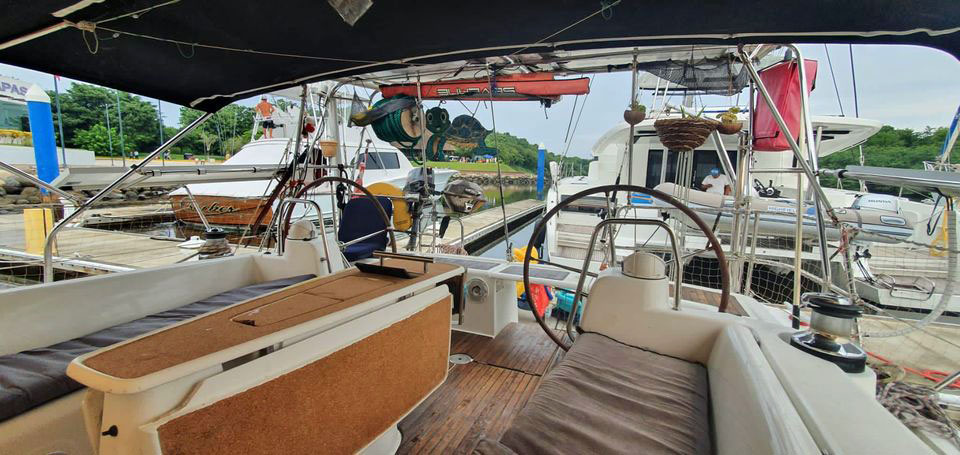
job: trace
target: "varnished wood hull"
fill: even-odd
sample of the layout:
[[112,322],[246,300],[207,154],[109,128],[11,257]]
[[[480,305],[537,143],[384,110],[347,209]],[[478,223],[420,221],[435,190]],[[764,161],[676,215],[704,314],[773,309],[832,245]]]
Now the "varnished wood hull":
[[[241,227],[252,223],[265,202],[265,198],[239,198],[220,196],[194,196],[208,222],[212,225]],[[184,222],[198,224],[203,224],[189,197],[185,195],[175,195],[170,198],[176,220]],[[272,218],[272,207],[261,222],[261,226],[266,226]]]

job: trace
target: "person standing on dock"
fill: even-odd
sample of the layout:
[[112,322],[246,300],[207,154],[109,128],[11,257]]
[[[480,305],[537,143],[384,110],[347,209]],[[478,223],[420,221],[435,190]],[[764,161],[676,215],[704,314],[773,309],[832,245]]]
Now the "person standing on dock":
[[255,111],[262,117],[261,126],[263,127],[264,133],[263,137],[268,138],[272,138],[273,130],[276,127],[271,115],[276,111],[272,104],[267,101],[267,95],[261,95],[261,101],[254,107]]
[[730,184],[729,180],[725,175],[721,174],[719,168],[713,168],[707,176],[703,180],[701,184],[703,190],[709,193],[719,194],[721,195],[730,194]]

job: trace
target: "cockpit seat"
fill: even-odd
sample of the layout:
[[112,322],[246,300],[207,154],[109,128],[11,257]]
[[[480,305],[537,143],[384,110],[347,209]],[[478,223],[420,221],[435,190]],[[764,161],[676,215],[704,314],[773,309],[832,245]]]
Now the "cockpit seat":
[[310,274],[281,279],[240,287],[182,306],[104,329],[84,336],[45,347],[27,350],[14,354],[0,356],[0,422],[16,416],[78,390],[84,386],[66,376],[67,365],[76,357],[200,315],[281,289],[314,277]]
[[625,345],[603,335],[584,332],[561,362],[544,377],[536,392],[498,442],[486,440],[476,450],[485,455],[520,453],[667,453],[700,454],[711,453],[709,382],[706,367],[700,364]]
[[[374,251],[386,249],[388,241],[388,236],[385,230],[387,227],[372,200],[364,197],[350,199],[343,211],[338,232],[338,240],[342,242],[349,242],[377,232],[383,231],[380,235],[375,235],[346,247],[343,252],[346,258],[351,262],[371,257]],[[385,211],[388,218],[392,216],[393,205],[390,199],[385,197],[376,197]]]

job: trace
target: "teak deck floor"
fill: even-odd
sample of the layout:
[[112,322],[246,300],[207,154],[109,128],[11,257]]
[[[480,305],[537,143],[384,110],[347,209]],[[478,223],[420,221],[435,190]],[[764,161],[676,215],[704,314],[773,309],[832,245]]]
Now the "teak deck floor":
[[[521,312],[521,320],[506,327],[494,338],[454,331],[451,335],[451,354],[461,353],[470,355],[475,361],[464,365],[451,364],[447,380],[429,397],[398,424],[403,437],[397,454],[443,453],[470,454],[482,438],[498,440],[505,431],[536,389],[542,376],[561,358],[563,353],[533,320],[528,312]],[[684,287],[682,296],[686,299],[718,306],[719,294],[697,289]],[[547,325],[553,328],[564,328],[566,323],[550,318]]]
[[461,353],[473,356],[474,362],[463,365],[451,365],[447,381],[398,425],[403,437],[398,454],[415,453],[471,453],[482,438],[498,439],[511,424],[514,418],[536,389],[542,376],[560,356],[561,352],[536,323],[523,321],[508,326],[494,339],[482,336],[453,331],[451,339],[451,354]]

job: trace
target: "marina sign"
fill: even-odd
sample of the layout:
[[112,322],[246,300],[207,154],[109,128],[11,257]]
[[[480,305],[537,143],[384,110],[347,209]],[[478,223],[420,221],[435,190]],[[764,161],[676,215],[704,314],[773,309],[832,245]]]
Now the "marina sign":
[[0,76],[0,98],[17,101],[24,102],[27,92],[32,84],[12,78]]

